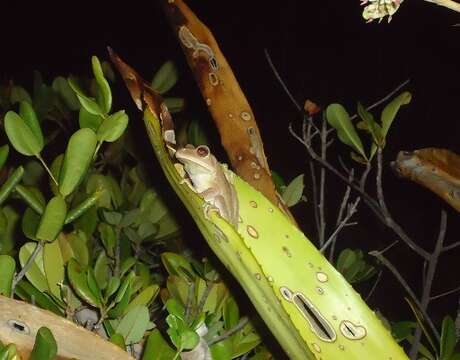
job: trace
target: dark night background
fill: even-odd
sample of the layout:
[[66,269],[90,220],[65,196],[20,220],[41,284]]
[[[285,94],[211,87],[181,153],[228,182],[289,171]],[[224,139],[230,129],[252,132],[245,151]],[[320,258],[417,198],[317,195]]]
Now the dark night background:
[[[400,150],[412,150],[427,147],[443,147],[460,153],[460,118],[457,105],[460,99],[460,27],[452,26],[460,21],[460,14],[420,0],[406,0],[390,24],[385,22],[366,24],[362,17],[359,1],[327,0],[316,1],[286,0],[280,2],[195,0],[186,2],[213,32],[236,75],[254,111],[263,135],[267,154],[272,167],[289,180],[305,170],[308,179],[307,156],[303,148],[289,134],[287,128],[290,121],[300,125],[301,118],[275,79],[264,56],[264,48],[268,50],[281,75],[298,101],[302,103],[307,97],[324,106],[332,102],[341,102],[353,114],[358,100],[368,105],[381,98],[406,79],[412,80],[405,89],[413,93],[413,103],[402,108],[392,128],[385,154],[386,164],[384,182],[387,202],[394,216],[417,242],[431,251],[437,234],[441,208],[448,208],[432,194],[416,185],[395,177],[388,165]],[[0,54],[0,80],[14,79],[19,84],[31,84],[33,69],[39,69],[49,82],[56,75],[90,74],[90,55],[96,55],[107,60],[106,46],[110,45],[132,66],[148,79],[165,60],[173,59],[180,69],[181,81],[171,94],[186,97],[189,102],[189,112],[204,118],[208,116],[178,44],[156,3],[128,1],[88,5],[73,3],[54,5],[4,5],[0,24],[3,45]],[[358,217],[359,226],[344,230],[340,239],[342,246],[362,247],[368,250],[383,248],[395,240],[397,236],[381,225],[363,205]],[[380,286],[371,299],[371,305],[386,303],[383,310],[393,320],[411,314],[402,298],[404,293],[389,273],[385,272]],[[417,291],[420,286],[421,264],[402,242],[388,255]],[[460,285],[457,250],[442,258],[432,293],[437,294]],[[435,322],[448,313],[455,317],[458,293],[431,303]],[[328,184],[330,222],[334,220],[344,186],[331,178]],[[142,134],[140,118],[123,87],[118,87],[118,107],[126,107],[131,116],[131,124]],[[308,235],[314,230],[310,207],[302,204],[293,210]],[[449,208],[447,243],[458,241],[459,215]],[[348,162],[348,150],[338,144],[329,155],[333,158],[339,151]]]

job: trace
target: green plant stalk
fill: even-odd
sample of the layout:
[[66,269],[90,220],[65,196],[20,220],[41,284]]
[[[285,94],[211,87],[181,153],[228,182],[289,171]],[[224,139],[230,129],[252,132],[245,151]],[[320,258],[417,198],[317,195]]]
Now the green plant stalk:
[[[175,168],[165,147],[158,115],[148,108],[144,111],[144,121],[155,153],[168,180],[194,219],[212,250],[240,283],[259,313],[291,359],[335,359],[339,358],[358,359],[407,359],[406,355],[380,321],[345,280],[295,226],[263,196],[235,175],[234,184],[238,197],[242,221],[236,229],[214,212],[205,215],[203,210],[206,205],[203,199],[187,186]],[[154,102],[162,103],[160,98],[153,93]]]

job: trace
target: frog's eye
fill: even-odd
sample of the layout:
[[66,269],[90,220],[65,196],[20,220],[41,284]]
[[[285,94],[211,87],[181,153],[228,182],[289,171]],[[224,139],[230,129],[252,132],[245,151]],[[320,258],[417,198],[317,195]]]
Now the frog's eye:
[[196,148],[196,152],[199,156],[204,158],[208,156],[210,153],[210,151],[208,147],[204,145],[201,145]]

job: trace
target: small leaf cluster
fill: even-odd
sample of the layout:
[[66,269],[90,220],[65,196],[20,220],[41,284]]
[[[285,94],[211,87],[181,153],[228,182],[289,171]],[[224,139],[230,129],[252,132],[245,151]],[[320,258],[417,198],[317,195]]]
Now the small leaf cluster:
[[[371,161],[375,154],[378,148],[383,149],[390,128],[401,106],[410,103],[412,95],[408,92],[403,92],[387,104],[381,113],[380,122],[375,121],[373,115],[369,112],[358,102],[357,113],[361,120],[355,125],[352,121],[350,116],[346,110],[341,104],[335,103],[328,106],[326,110],[326,118],[329,124],[337,131],[337,135],[340,141],[346,145],[352,148],[352,158],[361,163],[367,163]],[[366,131],[370,137],[371,143],[370,150],[366,151],[361,138],[357,132],[357,128]]]
[[[56,358],[57,352],[57,344],[55,339],[51,331],[46,327],[41,327],[37,332],[33,348],[28,359],[31,360],[51,360]],[[21,360],[22,358],[19,353],[15,344],[11,344],[5,345],[0,342],[0,360]]]

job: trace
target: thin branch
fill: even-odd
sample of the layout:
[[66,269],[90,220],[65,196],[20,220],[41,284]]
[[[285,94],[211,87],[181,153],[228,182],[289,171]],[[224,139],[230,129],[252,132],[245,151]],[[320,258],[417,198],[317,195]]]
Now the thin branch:
[[[447,214],[445,210],[442,210],[441,215],[440,228],[434,251],[431,255],[429,260],[428,267],[425,284],[424,285],[420,304],[422,312],[426,312],[429,304],[433,281],[437,266],[439,257],[441,253],[443,248],[443,243],[445,238],[447,223]],[[421,328],[419,325],[416,330],[414,336],[414,340],[410,352],[410,357],[415,358],[418,353],[422,332]]]
[[221,335],[214,338],[209,341],[208,342],[208,346],[211,346],[217,343],[226,339],[226,338],[230,337],[242,329],[247,325],[249,321],[249,317],[242,317],[237,325],[221,334]]
[[389,260],[384,257],[382,253],[378,251],[370,251],[369,255],[376,257],[382,264],[388,268],[411,298],[411,300],[415,303],[422,313],[434,334],[436,335],[439,340],[439,333],[426,312],[422,308],[421,310],[421,305],[415,294],[411,288],[402,276]]
[[423,258],[427,260],[430,258],[430,254],[425,250],[413,241],[405,232],[398,223],[395,222],[390,213],[386,205],[384,198],[382,180],[382,171],[383,167],[382,152],[382,148],[378,146],[377,155],[377,166],[376,183],[378,202],[384,218],[384,223],[399,235],[400,238],[416,253]]
[[19,273],[17,273],[12,282],[12,287],[11,296],[13,297],[17,284],[20,282],[30,268],[34,262],[35,259],[44,247],[45,241],[39,241],[26,262],[23,267]]
[[[319,242],[320,246],[324,246],[326,226],[325,211],[325,182],[326,176],[324,167],[321,167],[320,172],[320,201],[318,205],[319,207],[319,215],[320,225]],[[327,123],[324,114],[322,118],[321,137],[321,157],[322,161],[326,162],[327,160],[326,156],[327,136]]]
[[366,304],[374,292],[377,287],[377,286],[381,279],[382,275],[382,270],[380,270],[374,283],[369,293],[365,299]]
[[456,292],[460,291],[460,286],[450,290],[437,295],[430,297],[430,301],[437,300],[435,299],[441,298],[445,296],[447,296]]
[[349,219],[353,216],[356,211],[356,208],[359,203],[360,198],[358,197],[353,204],[349,207],[347,215],[341,222],[334,232],[324,244],[321,248],[320,251],[322,254],[326,249],[336,237],[337,235],[341,230],[347,223]]
[[440,6],[445,7],[457,12],[460,12],[460,3],[450,0],[424,0],[426,1]]
[[451,250],[459,246],[460,246],[460,241],[459,241],[457,242],[456,242],[447,246],[443,247],[442,251],[444,252],[447,251]]
[[265,56],[270,67],[277,80],[282,87],[284,91],[288,96],[293,104],[296,106],[297,110],[302,112],[304,111],[303,109],[295,99],[284,82],[272,61],[271,57],[269,54],[268,49],[265,48],[264,51]]

